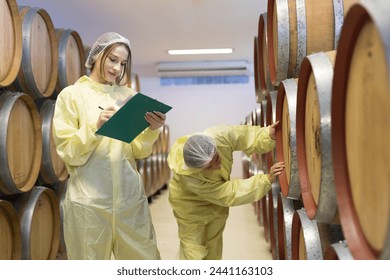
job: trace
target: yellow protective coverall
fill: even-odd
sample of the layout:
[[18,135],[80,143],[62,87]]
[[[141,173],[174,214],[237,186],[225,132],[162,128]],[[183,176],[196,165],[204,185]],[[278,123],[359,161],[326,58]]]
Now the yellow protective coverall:
[[172,146],[168,158],[168,164],[174,175],[169,184],[169,200],[178,223],[180,243],[180,259],[190,259],[194,260],[209,259],[222,259],[222,236],[230,206],[235,206],[250,203],[261,199],[271,188],[271,184],[266,175],[259,174],[247,179],[230,180],[230,176],[233,162],[233,151],[242,151],[249,155],[254,152],[263,153],[270,151],[275,147],[275,141],[270,138],[268,128],[253,126],[239,125],[235,126],[218,126],[207,129],[203,133],[214,138],[218,152],[221,158],[221,169],[210,171],[186,167],[183,156],[183,147],[190,135],[179,138]]
[[69,259],[110,259],[112,251],[116,259],[160,259],[160,255],[157,247],[155,233],[141,176],[137,172],[135,159],[148,157],[151,153],[153,144],[158,138],[159,130],[152,130],[148,128],[129,144],[113,139],[95,134],[97,121],[100,113],[98,106],[107,107],[115,104],[116,100],[123,100],[137,92],[125,86],[99,84],[87,76],[83,76],[75,84],[64,89],[57,98],[53,120],[53,134],[57,152],[64,162],[70,175],[63,204],[64,238]]

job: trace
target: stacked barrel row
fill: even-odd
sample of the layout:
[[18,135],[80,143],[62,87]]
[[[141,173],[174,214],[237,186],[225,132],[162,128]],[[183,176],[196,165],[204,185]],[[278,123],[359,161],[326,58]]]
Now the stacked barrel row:
[[[85,73],[85,50],[79,35],[75,30],[54,27],[49,14],[42,8],[18,6],[15,0],[2,0],[0,6],[0,95],[0,243],[0,259],[51,259],[67,257],[61,233],[60,201],[65,191],[68,174],[64,164],[56,152],[52,136],[52,119],[57,95],[65,87],[73,83]],[[138,75],[132,75],[131,86],[139,86]]]
[[390,22],[388,15],[390,7],[385,0],[364,1],[325,1],[269,0],[267,14],[260,15],[259,28],[267,24],[267,43],[260,44],[267,47],[268,63],[264,63],[264,55],[256,65],[268,65],[266,83],[256,91],[260,105],[259,112],[263,115],[265,127],[279,120],[276,132],[276,149],[264,156],[266,161],[261,172],[267,173],[274,162],[285,161],[286,168],[268,194],[257,206],[257,213],[261,214],[267,240],[269,240],[273,259],[390,259],[390,167],[388,160],[390,153],[390,74]]
[[166,187],[170,176],[170,170],[168,165],[167,160],[169,149],[169,126],[166,124],[162,126],[160,135],[156,142],[154,143],[153,148],[152,155],[147,158],[143,159],[137,160],[137,164],[138,170],[142,177],[144,182],[145,191],[148,198],[150,202],[151,202],[154,195],[159,193],[162,189]]

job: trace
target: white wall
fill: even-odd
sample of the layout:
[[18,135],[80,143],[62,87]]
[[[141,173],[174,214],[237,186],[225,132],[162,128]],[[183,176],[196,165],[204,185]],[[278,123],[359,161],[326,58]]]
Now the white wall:
[[[221,124],[232,125],[240,124],[251,111],[259,106],[256,102],[253,77],[250,78],[248,84],[226,84],[210,85],[178,86],[160,86],[160,81],[158,78],[140,77],[140,92],[157,99],[173,107],[171,111],[167,113],[167,123],[170,129],[170,145],[179,137],[188,134],[201,131],[208,127]],[[231,178],[242,178],[242,173],[241,152],[234,152],[234,163],[232,171]]]

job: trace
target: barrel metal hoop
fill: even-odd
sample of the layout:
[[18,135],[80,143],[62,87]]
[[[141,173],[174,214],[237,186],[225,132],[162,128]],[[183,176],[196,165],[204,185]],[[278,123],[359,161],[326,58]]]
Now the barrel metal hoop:
[[294,77],[298,77],[299,75],[301,64],[303,60],[307,53],[307,30],[306,13],[306,9],[305,0],[296,0],[296,4],[297,24],[297,53],[295,70]]
[[308,260],[323,260],[323,254],[321,246],[319,230],[318,229],[317,222],[314,220],[310,220],[307,215],[305,209],[298,209],[297,212],[299,216],[301,223],[303,231],[306,250],[306,253]]
[[326,54],[322,52],[310,55],[309,54],[308,58],[312,66],[311,68],[315,79],[318,98],[318,103],[320,115],[321,155],[321,163],[320,196],[317,208],[315,219],[321,222],[329,223],[333,220],[337,213],[337,203],[334,178],[333,165],[331,135],[332,128],[331,123],[331,102],[333,78],[333,67]]
[[291,159],[290,163],[291,169],[289,181],[289,191],[287,197],[295,199],[299,199],[301,192],[299,179],[298,172],[293,172],[298,170],[297,148],[296,137],[296,106],[297,84],[295,79],[286,79],[283,83],[285,90],[288,105],[290,128],[290,140],[289,138],[290,145]]
[[38,12],[40,8],[30,8],[27,12],[24,17],[22,27],[23,45],[22,64],[25,66],[22,69],[24,77],[32,94],[37,98],[41,98],[42,96],[33,77],[33,73],[31,59],[31,52],[30,54],[31,46],[31,35],[33,24],[32,24],[35,16]]
[[344,5],[343,0],[333,0],[334,21],[334,49],[337,49],[338,44],[340,37],[343,24],[344,20]]
[[277,63],[276,76],[276,85],[287,78],[288,70],[290,40],[289,29],[290,28],[289,21],[289,15],[288,0],[276,0],[277,5],[277,10],[276,14],[278,18],[277,19],[277,26],[278,30],[277,34],[278,38],[277,55],[278,59]]
[[66,51],[67,45],[69,38],[72,34],[73,30],[69,29],[67,29],[62,31],[59,43],[59,62],[58,60],[59,65],[59,69],[64,69],[63,73],[62,74],[59,70],[58,75],[61,89],[62,88],[66,88],[64,87],[68,86],[68,82],[66,74],[67,73],[66,68],[67,68],[66,61]]
[[[21,192],[17,187],[14,181],[11,173],[8,167],[7,141],[8,117],[10,116],[12,111],[13,105],[22,94],[23,93],[4,92],[0,97],[0,106],[2,114],[0,114],[0,176],[10,192],[11,193],[19,193]],[[2,103],[1,99],[5,99]]]

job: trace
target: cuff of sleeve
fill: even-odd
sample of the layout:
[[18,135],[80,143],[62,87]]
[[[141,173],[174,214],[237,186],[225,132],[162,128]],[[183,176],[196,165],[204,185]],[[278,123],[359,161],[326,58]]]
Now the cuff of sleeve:
[[97,130],[98,130],[95,124],[90,124],[89,127],[93,135],[95,135],[95,137],[97,137],[101,138],[102,136],[98,134],[96,134]]
[[151,135],[159,135],[161,130],[159,129],[157,129],[153,130],[148,127],[144,130],[145,135],[146,134]]
[[268,129],[264,130],[267,132],[265,133],[266,135],[265,141],[273,148],[276,146],[276,139],[272,139],[270,136],[269,130],[269,127],[267,127]]

